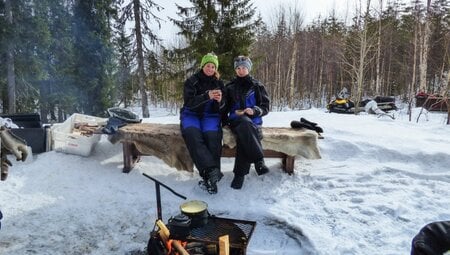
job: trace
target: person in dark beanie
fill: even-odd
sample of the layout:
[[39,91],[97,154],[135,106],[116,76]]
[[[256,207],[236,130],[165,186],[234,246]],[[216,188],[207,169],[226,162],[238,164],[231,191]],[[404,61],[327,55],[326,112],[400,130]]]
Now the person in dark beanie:
[[243,185],[244,179],[249,172],[252,163],[254,164],[257,175],[267,174],[269,170],[264,161],[263,148],[261,143],[262,137],[262,132],[261,127],[263,123],[262,117],[268,114],[270,101],[266,90],[263,84],[248,74],[252,67],[252,61],[247,56],[239,56],[234,59],[234,65],[236,76],[231,82],[227,84],[225,89],[227,113],[226,120],[224,123],[228,124],[235,135],[237,144],[235,162],[233,170],[234,177],[230,186],[235,189],[241,189]]
[[182,135],[194,164],[198,170],[202,179],[198,184],[212,194],[218,193],[217,184],[223,176],[220,167],[220,161],[222,146],[221,109],[224,109],[224,100],[222,100],[222,93],[224,89],[224,85],[217,70],[219,64],[217,56],[209,52],[202,58],[199,70],[185,81],[183,95],[184,103],[180,113],[180,123]]

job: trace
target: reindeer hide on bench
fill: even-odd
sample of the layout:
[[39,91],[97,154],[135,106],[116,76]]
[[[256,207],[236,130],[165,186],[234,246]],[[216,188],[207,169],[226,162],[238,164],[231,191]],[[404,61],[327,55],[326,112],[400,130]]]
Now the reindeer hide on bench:
[[[184,141],[182,137],[179,124],[136,123],[138,124],[129,124],[119,129],[117,133],[109,136],[109,140],[113,143],[119,142],[133,144],[137,150],[139,155],[150,155],[155,156],[163,160],[166,164],[179,170],[184,170],[193,171],[193,163],[190,157]],[[301,130],[289,128],[263,127],[263,138],[262,142],[264,150],[269,150],[283,153],[291,157],[300,156],[309,159],[317,159],[321,158],[317,143],[317,134],[313,131],[305,129]],[[224,147],[234,148],[236,144],[234,136],[229,128],[223,128],[223,141]]]

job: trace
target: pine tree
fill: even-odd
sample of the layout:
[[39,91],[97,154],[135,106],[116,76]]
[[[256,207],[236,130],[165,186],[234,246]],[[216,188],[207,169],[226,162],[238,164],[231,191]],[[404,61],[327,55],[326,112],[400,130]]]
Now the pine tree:
[[139,87],[141,95],[142,113],[143,117],[145,118],[149,117],[148,101],[145,82],[146,77],[145,72],[145,61],[144,56],[150,52],[146,46],[145,41],[148,40],[151,45],[157,44],[159,40],[155,33],[150,28],[150,23],[154,22],[159,25],[160,19],[151,11],[155,9],[159,12],[163,8],[151,0],[131,0],[126,4],[124,5],[124,0],[118,1],[123,7],[121,11],[122,13],[119,19],[120,26],[125,28],[127,21],[134,21],[133,33],[134,33],[136,49],[132,52],[135,53],[137,64],[137,74],[139,83]]
[[132,57],[133,59],[132,50],[132,45],[131,40],[132,40],[130,35],[126,35],[124,27],[119,27],[118,37],[115,39],[115,43],[118,54],[118,71],[116,75],[117,77],[118,87],[119,101],[123,103],[124,107],[128,107],[131,103],[134,92],[135,92],[132,87],[132,77],[131,73],[132,65]]
[[[6,76],[6,61],[4,52],[6,41],[6,40],[2,38],[7,38],[7,32],[6,28],[9,28],[6,24],[6,22],[5,15],[0,15],[0,100],[5,103],[5,98],[7,101],[7,98],[4,91],[7,85]],[[4,1],[0,1],[0,13],[5,13],[5,8]],[[4,109],[0,109],[4,111],[5,113]],[[2,104],[3,106],[6,104]]]
[[171,19],[171,20],[180,30],[179,34],[185,38],[187,42],[187,46],[178,50],[180,56],[188,60],[192,65],[187,68],[189,72],[191,72],[198,68],[199,62],[202,56],[207,53],[213,52],[218,48],[217,45],[216,40],[218,36],[216,25],[218,21],[217,13],[215,5],[216,0],[190,0],[192,7],[183,7],[177,4],[176,5],[178,10],[177,15],[181,17],[181,20]]
[[184,7],[177,5],[178,11],[177,13],[181,20],[171,19],[174,24],[180,28],[180,34],[187,40],[187,46],[181,50],[193,63],[188,70],[192,71],[198,67],[199,61],[205,53],[213,52],[219,56],[219,69],[225,79],[234,76],[233,58],[239,55],[249,54],[251,45],[254,40],[255,34],[258,27],[261,23],[260,16],[254,21],[255,9],[249,0],[190,0],[192,7]]
[[7,93],[8,111],[11,115],[16,112],[16,103],[15,105],[16,97],[16,82],[14,56],[14,41],[12,37],[13,33],[12,30],[14,29],[13,24],[13,13],[11,4],[11,0],[5,0],[5,9],[6,23],[10,29],[8,30],[10,35],[11,35],[10,39],[6,44],[6,55],[7,77]]
[[254,41],[257,29],[262,25],[261,17],[255,18],[256,9],[253,5],[250,0],[219,0],[220,7],[219,18],[217,45],[216,52],[220,60],[221,66],[221,71],[224,79],[230,79],[235,75],[234,71],[233,60],[237,55],[249,55],[250,51],[250,47]]
[[39,98],[39,80],[48,75],[43,64],[47,61],[44,56],[47,51],[50,39],[49,38],[48,27],[46,23],[39,14],[41,6],[45,5],[44,0],[37,3],[31,1],[11,1],[8,8],[10,14],[8,23],[10,23],[6,29],[7,33],[5,37],[5,46],[1,50],[7,53],[8,92],[7,97],[4,102],[8,101],[8,107],[7,112],[11,114],[19,112],[33,112],[37,107],[36,103]]
[[41,83],[40,92],[40,101],[41,117],[44,122],[49,114],[51,120],[60,122],[66,119],[66,115],[76,111],[77,94],[78,90],[75,81],[77,80],[74,74],[74,47],[73,34],[71,5],[68,4],[69,0],[62,1],[58,0],[47,0],[41,2],[48,2],[46,7],[41,11],[41,15],[47,19],[50,35],[50,44],[47,53],[44,57],[46,60],[44,63],[48,71],[48,77],[44,77]]
[[75,59],[75,72],[80,95],[79,97],[80,107],[79,111],[87,114],[100,116],[105,115],[105,111],[112,103],[111,97],[112,81],[111,73],[112,73],[113,54],[111,43],[111,32],[110,23],[114,13],[114,9],[112,9],[112,0],[76,0],[74,8]]

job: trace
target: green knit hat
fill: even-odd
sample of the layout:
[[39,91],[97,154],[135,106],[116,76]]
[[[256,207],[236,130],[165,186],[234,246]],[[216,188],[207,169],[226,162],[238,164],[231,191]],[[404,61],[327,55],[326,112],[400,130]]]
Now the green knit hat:
[[201,61],[201,63],[200,67],[202,68],[208,63],[213,63],[215,66],[217,70],[219,65],[218,57],[213,53],[209,53],[205,55],[204,55]]

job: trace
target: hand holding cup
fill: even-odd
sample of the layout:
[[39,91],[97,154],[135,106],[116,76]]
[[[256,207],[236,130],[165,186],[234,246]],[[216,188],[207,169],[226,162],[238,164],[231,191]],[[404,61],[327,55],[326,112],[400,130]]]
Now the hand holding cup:
[[209,90],[209,95],[210,99],[216,100],[216,101],[220,102],[222,98],[222,93],[220,89]]

